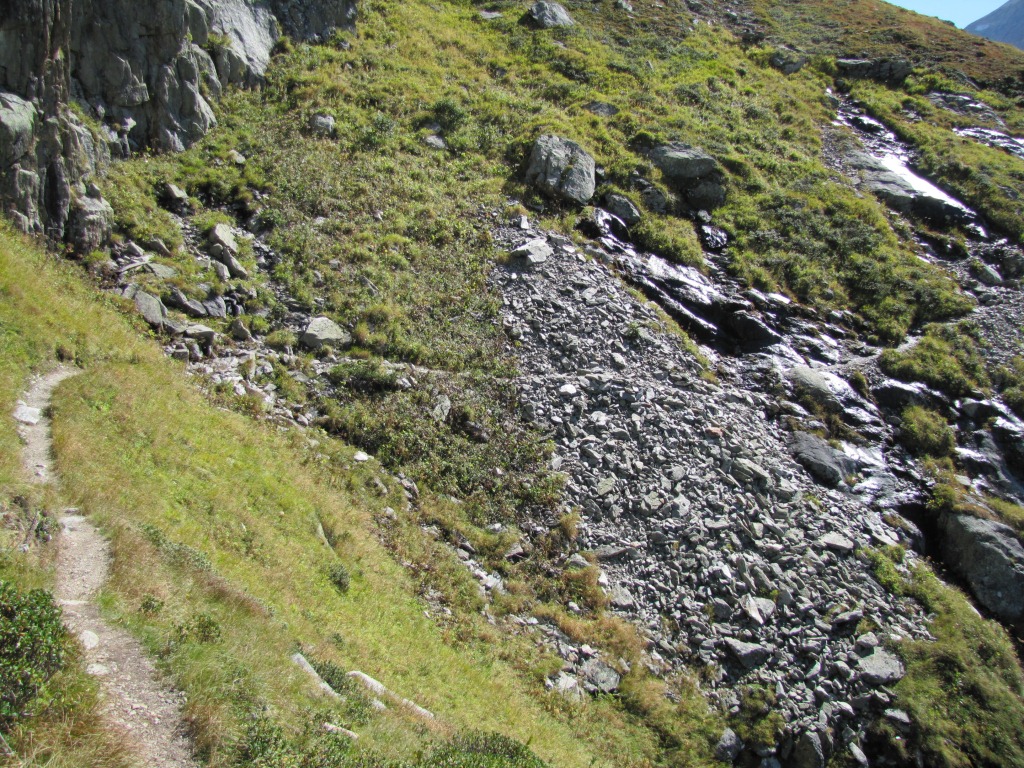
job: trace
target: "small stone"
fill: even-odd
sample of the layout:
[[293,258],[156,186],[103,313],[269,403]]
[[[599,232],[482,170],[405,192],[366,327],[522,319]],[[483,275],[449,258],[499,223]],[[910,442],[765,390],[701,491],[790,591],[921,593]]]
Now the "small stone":
[[85,650],[92,650],[98,647],[100,641],[97,634],[89,630],[85,630],[79,633],[79,639],[81,644]]
[[371,457],[363,451],[358,451],[354,454],[353,459],[355,462],[362,463],[369,461]]
[[16,421],[29,426],[33,426],[39,423],[42,417],[42,413],[41,409],[28,406],[20,403],[16,408],[13,414]]
[[876,648],[873,653],[860,659],[857,665],[863,679],[870,685],[888,685],[896,682],[904,676],[905,670],[901,661],[893,654],[881,648]]
[[830,549],[844,554],[852,552],[855,547],[854,542],[842,534],[832,532],[821,537],[816,541],[821,547]]
[[747,669],[752,669],[762,665],[771,657],[771,651],[767,648],[758,644],[742,642],[733,638],[726,638],[723,643],[727,650],[731,652]]
[[715,749],[714,755],[717,760],[730,763],[734,762],[743,748],[743,743],[732,729],[726,727]]

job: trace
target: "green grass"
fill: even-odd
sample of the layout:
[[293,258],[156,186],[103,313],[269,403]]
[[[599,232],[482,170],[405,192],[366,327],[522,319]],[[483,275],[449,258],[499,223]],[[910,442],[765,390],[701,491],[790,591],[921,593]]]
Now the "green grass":
[[909,756],[919,747],[927,764],[940,768],[1024,766],[1024,741],[1018,724],[1024,719],[1024,677],[1009,634],[996,623],[980,618],[963,594],[943,584],[923,565],[916,567],[906,586],[907,593],[922,603],[926,611],[936,616],[929,628],[936,640],[904,642],[897,647],[907,664],[907,676],[896,685],[896,704],[907,712],[920,729],[908,744],[889,726],[883,726],[894,754]]
[[[678,706],[665,699],[663,684],[636,673],[633,696],[570,706],[545,693],[537,670],[551,666],[529,643],[488,624],[471,598],[476,586],[451,552],[426,542],[414,517],[379,532],[374,521],[386,505],[403,509],[403,495],[377,466],[352,463],[353,450],[320,434],[316,446],[300,433],[283,434],[212,406],[185,384],[180,369],[57,263],[4,232],[0,236],[0,317],[8,330],[4,395],[12,406],[31,368],[50,365],[57,354],[79,360],[86,371],[59,387],[52,410],[63,503],[78,505],[113,537],[113,575],[101,598],[106,617],[136,633],[188,697],[186,712],[202,755],[210,765],[235,765],[253,746],[252,714],[266,712],[272,730],[300,752],[318,749],[317,721],[339,722],[359,730],[361,755],[413,761],[463,731],[498,731],[523,743],[551,765],[705,765],[715,725],[700,694],[692,687]],[[365,720],[345,706],[323,701],[289,658],[296,648],[343,669],[359,668],[438,714],[430,728],[396,710]],[[0,437],[9,432],[0,463],[9,473],[4,492],[15,490],[19,447],[10,419],[2,422]],[[450,622],[428,618],[418,594],[429,585],[442,591],[443,599],[458,610]],[[416,562],[404,570],[378,541],[379,534]],[[331,578],[338,563],[351,575],[347,591],[341,592]],[[423,508],[440,510],[448,503],[424,493]],[[30,748],[38,728],[15,742]],[[59,286],[62,300],[53,302],[52,287]]]
[[884,350],[878,363],[884,373],[904,381],[920,381],[952,397],[964,397],[987,389],[989,381],[981,348],[981,341],[972,327],[964,322],[957,325],[931,325],[925,328],[922,337],[906,351]]
[[919,406],[910,406],[904,410],[901,419],[901,440],[913,454],[938,458],[950,456],[955,452],[956,442],[954,432],[940,414]]

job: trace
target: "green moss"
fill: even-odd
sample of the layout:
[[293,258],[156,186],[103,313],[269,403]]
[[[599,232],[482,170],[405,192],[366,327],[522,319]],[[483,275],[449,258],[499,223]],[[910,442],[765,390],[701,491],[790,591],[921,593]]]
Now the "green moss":
[[971,326],[963,323],[955,326],[945,325],[931,325],[925,328],[923,336],[907,351],[887,350],[883,352],[879,362],[881,369],[889,375],[904,381],[920,381],[953,397],[963,397],[986,388],[989,382],[981,352],[981,340]]

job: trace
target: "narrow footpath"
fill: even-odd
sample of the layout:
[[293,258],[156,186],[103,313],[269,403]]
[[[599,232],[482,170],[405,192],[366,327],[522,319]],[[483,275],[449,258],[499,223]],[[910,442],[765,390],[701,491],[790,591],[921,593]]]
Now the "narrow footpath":
[[[127,732],[136,744],[135,753],[140,764],[153,768],[196,768],[180,709],[183,696],[166,685],[139,643],[127,633],[108,624],[101,618],[96,598],[108,576],[111,557],[109,544],[92,524],[73,509],[62,515],[58,551],[55,596],[64,613],[64,623],[84,648],[88,672],[101,680],[106,715],[113,723]],[[16,413],[25,443],[23,458],[25,469],[35,483],[44,484],[53,482],[51,425],[48,410],[53,391],[60,383],[79,372],[69,368],[60,368],[44,376],[34,379]]]

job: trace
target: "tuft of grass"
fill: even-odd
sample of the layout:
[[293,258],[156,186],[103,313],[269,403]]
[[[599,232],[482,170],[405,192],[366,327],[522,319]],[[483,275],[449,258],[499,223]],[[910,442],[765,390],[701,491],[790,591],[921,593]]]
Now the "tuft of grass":
[[938,458],[951,456],[955,452],[956,440],[952,429],[940,414],[920,406],[910,406],[903,411],[900,426],[901,430],[900,437],[901,441],[913,454]]
[[972,328],[966,322],[954,326],[933,324],[926,327],[921,338],[906,351],[889,349],[882,353],[879,363],[883,372],[904,381],[920,381],[953,397],[964,397],[986,388],[989,383],[983,358],[979,350],[980,339]]

